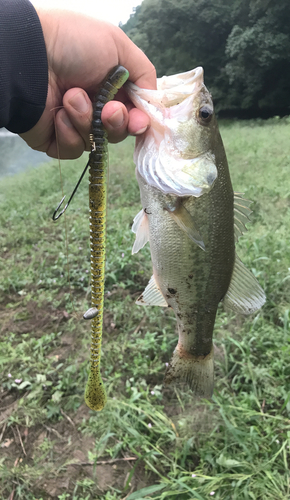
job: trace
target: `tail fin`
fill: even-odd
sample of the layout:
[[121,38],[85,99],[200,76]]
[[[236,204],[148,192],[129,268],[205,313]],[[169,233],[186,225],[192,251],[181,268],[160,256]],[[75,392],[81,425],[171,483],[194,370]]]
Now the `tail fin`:
[[214,352],[213,345],[210,353],[205,356],[195,356],[183,350],[179,344],[178,344],[174,352],[166,372],[164,380],[164,384],[169,384],[174,383],[178,384],[187,383],[190,387],[196,396],[200,397],[211,398],[213,393],[214,379]]

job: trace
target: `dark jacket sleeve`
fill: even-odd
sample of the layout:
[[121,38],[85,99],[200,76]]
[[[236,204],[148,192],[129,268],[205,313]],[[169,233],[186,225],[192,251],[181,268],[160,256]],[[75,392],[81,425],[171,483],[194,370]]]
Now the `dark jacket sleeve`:
[[42,114],[45,107],[48,85],[48,69],[46,49],[40,21],[32,4],[27,0],[0,0],[0,127],[4,127],[15,133],[22,133],[31,129],[38,121]]

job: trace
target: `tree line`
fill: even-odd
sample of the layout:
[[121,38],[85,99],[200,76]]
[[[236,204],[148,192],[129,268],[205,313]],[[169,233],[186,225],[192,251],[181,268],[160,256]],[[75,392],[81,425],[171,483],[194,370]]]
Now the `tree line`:
[[290,114],[290,0],[143,0],[142,4],[137,7],[126,24],[120,26],[124,31],[146,54],[156,67],[158,76],[186,71],[198,66],[203,66],[205,73],[205,84],[213,95],[216,111],[225,116],[252,117],[258,116],[263,117]]

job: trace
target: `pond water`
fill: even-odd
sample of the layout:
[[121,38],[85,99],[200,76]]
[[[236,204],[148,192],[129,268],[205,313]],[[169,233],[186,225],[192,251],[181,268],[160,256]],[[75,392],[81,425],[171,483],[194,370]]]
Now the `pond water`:
[[0,129],[0,177],[15,174],[25,170],[30,167],[36,167],[43,163],[53,161],[44,153],[32,150],[19,136],[4,129]]

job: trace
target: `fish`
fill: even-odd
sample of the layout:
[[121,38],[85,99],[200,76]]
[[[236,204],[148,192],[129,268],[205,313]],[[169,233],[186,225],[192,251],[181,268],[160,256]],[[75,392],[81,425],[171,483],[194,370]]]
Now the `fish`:
[[131,82],[125,83],[125,89],[134,105],[150,117],[151,127],[137,140],[134,155],[136,175],[140,190],[142,209],[134,219],[132,230],[136,236],[132,251],[134,255],[149,242],[150,246],[153,274],[145,290],[136,301],[138,305],[168,307],[172,308],[177,319],[178,342],[165,373],[164,384],[188,385],[196,397],[212,398],[214,386],[214,361],[213,332],[218,305],[221,301],[226,308],[242,314],[251,314],[260,309],[266,301],[265,293],[256,279],[239,258],[235,248],[237,239],[245,232],[250,213],[250,201],[243,198],[242,194],[233,191],[226,155],[214,111],[212,98],[204,83],[204,74],[202,66],[190,71],[157,79],[157,90],[142,89]]

